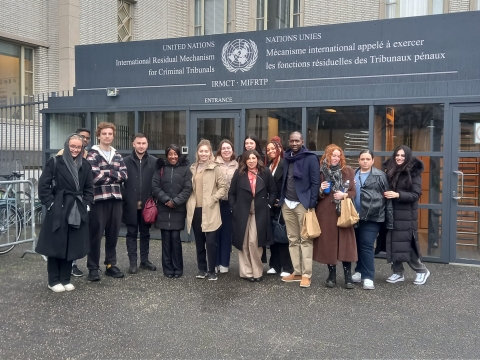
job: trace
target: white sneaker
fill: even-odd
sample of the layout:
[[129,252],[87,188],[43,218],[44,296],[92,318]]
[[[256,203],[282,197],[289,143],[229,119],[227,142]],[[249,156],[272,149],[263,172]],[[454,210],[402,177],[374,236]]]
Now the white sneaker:
[[290,275],[291,274],[287,272],[283,272],[279,275],[282,277],[285,277]]
[[219,272],[222,273],[228,273],[229,268],[227,267],[225,267],[221,265],[219,267]]
[[404,277],[403,275],[393,274],[393,275],[389,277],[386,281],[390,283],[404,282]]
[[428,269],[426,273],[417,273],[416,278],[414,282],[415,285],[423,285],[426,281],[430,274],[430,271],[429,273]]
[[375,288],[374,283],[373,281],[369,279],[365,279],[363,283],[363,289],[368,290],[374,290]]
[[65,291],[65,287],[61,284],[56,284],[58,285],[52,286],[48,285],[48,288],[52,290],[54,292],[58,292],[56,293],[63,292]]
[[69,284],[64,285],[65,291],[73,291],[75,288],[73,284],[69,283]]
[[361,281],[361,273],[357,272],[354,272],[356,273],[352,275],[352,279],[354,283],[360,283]]
[[271,275],[272,274],[276,274],[277,273],[275,269],[274,268],[270,268],[267,272],[267,274]]

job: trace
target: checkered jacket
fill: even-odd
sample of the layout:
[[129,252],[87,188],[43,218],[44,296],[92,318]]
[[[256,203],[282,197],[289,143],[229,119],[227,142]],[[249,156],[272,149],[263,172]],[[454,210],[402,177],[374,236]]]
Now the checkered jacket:
[[91,165],[93,174],[94,194],[94,202],[109,199],[115,199],[122,200],[121,189],[121,185],[127,178],[127,170],[122,156],[111,146],[111,154],[113,153],[113,157],[111,156],[110,159],[106,159],[105,156],[96,144],[88,153],[87,160]]

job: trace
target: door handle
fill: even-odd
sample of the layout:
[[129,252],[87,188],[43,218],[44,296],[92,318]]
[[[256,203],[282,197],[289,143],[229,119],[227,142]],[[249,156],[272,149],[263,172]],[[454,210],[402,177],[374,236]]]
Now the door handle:
[[[453,172],[457,175],[457,179],[460,178],[461,178],[461,195],[459,196],[454,196],[456,195],[456,191],[453,191],[453,199],[458,200],[460,200],[464,195],[464,173],[460,171],[455,171]],[[458,179],[457,181],[457,190],[458,188]]]

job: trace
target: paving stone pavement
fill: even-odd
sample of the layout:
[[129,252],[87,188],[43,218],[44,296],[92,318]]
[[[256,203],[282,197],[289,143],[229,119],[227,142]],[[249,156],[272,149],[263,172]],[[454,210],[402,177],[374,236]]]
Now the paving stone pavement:
[[[232,262],[229,274],[220,274],[217,282],[195,279],[197,269],[194,243],[184,243],[184,276],[179,279],[166,279],[161,272],[161,241],[152,241],[150,259],[159,269],[154,272],[140,269],[138,274],[119,279],[102,276],[100,283],[89,283],[85,277],[72,279],[76,289],[67,293],[54,293],[47,288],[46,262],[38,255],[28,255],[23,259],[19,258],[28,245],[17,246],[12,252],[0,256],[0,359],[303,359],[346,358],[388,359],[411,358],[480,358],[480,268],[438,264],[427,264],[432,274],[424,286],[413,285],[415,274],[408,268],[405,283],[388,284],[384,281],[390,274],[390,268],[383,259],[376,259],[376,291],[365,291],[358,284],[353,291],[343,289],[343,274],[338,275],[336,289],[327,289],[322,285],[327,275],[326,266],[314,263],[312,286],[307,289],[300,288],[298,283],[283,283],[277,275],[265,275],[261,283],[250,283],[239,278],[236,249],[232,253]],[[117,249],[120,269],[129,269],[124,239],[120,239]],[[81,260],[78,266],[86,272],[85,260]]]

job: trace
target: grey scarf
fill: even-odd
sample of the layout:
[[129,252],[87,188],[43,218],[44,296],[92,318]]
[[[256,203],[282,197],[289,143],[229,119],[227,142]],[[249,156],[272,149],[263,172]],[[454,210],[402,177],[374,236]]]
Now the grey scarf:
[[[329,167],[325,159],[321,165],[321,173],[323,173],[325,181],[331,181],[331,188],[330,193],[334,193],[338,191],[343,191],[343,187],[342,170],[339,164],[332,166],[331,164]],[[341,200],[333,200],[336,206],[336,211],[338,217],[341,213]]]
[[[73,158],[69,148],[69,141],[71,137],[78,134],[73,133],[68,136],[65,142],[64,147],[64,151],[62,157],[67,168],[74,180],[76,191],[80,192],[79,177],[78,171],[82,165],[82,161],[83,151],[84,147],[82,142],[82,148],[79,154],[76,158]],[[81,216],[77,204],[77,200],[82,201],[82,197],[78,194],[75,198],[72,208],[68,216],[68,224],[75,228],[79,228],[81,223]]]

